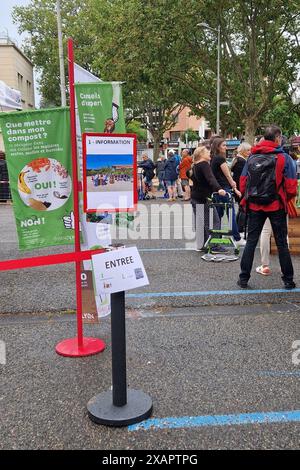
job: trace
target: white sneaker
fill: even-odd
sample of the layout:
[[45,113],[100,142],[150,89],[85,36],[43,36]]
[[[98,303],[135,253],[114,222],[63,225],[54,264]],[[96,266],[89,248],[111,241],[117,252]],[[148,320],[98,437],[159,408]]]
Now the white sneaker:
[[256,268],[256,272],[258,273],[266,276],[271,275],[271,271],[269,267],[267,266],[259,266]]
[[237,241],[235,241],[235,243],[236,245],[241,247],[246,245],[246,241],[247,240],[241,239]]

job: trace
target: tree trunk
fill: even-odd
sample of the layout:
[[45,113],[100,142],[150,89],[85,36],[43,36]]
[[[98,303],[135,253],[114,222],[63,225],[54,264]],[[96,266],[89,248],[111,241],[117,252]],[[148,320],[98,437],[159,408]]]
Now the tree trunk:
[[256,130],[257,128],[257,124],[253,118],[249,117],[244,121],[245,125],[245,141],[252,145],[254,144]]
[[154,134],[153,137],[154,144],[153,153],[153,161],[156,162],[159,157],[160,145],[160,135]]

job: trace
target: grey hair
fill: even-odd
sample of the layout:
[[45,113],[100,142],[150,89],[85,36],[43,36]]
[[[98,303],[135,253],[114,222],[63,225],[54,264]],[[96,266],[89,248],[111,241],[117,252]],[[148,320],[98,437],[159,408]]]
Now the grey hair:
[[252,146],[247,142],[243,141],[245,142],[243,142],[238,146],[237,151],[238,154],[250,150]]

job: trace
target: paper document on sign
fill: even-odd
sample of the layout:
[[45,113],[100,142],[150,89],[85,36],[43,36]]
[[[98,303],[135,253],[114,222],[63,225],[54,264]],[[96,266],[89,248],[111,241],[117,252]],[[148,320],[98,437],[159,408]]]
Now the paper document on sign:
[[94,275],[94,280],[98,295],[105,293],[112,293],[124,291],[144,286],[149,284],[149,282],[145,269],[138,251],[136,247],[129,247],[92,256],[92,260]]

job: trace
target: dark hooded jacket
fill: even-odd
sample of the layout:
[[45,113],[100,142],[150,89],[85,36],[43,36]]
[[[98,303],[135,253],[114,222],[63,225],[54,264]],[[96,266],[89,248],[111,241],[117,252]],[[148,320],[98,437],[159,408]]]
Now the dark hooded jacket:
[[148,178],[149,179],[153,179],[154,175],[155,164],[153,162],[149,157],[147,160],[142,161],[138,163],[138,167],[142,168],[144,176]]
[[178,176],[177,169],[176,171],[178,164],[177,166],[177,161],[174,155],[173,157],[168,158],[165,164],[164,170],[165,172],[165,180],[169,181],[173,181],[177,180]]
[[164,171],[166,160],[164,159],[160,161],[157,161],[156,166],[156,173],[158,178],[160,179],[164,179],[164,175],[165,175]]
[[[295,169],[291,157],[285,153],[282,148],[278,146],[275,142],[267,140],[263,140],[251,149],[251,155],[256,154],[275,154],[277,158],[275,171],[276,177],[276,185],[279,198],[267,205],[261,205],[253,203],[249,203],[249,209],[256,211],[275,211],[283,209],[287,212],[287,202],[297,195],[297,182]],[[240,190],[243,196],[245,193],[247,183],[248,163],[248,159],[243,169],[240,179]],[[241,204],[242,206],[246,207],[246,201],[243,197]]]

